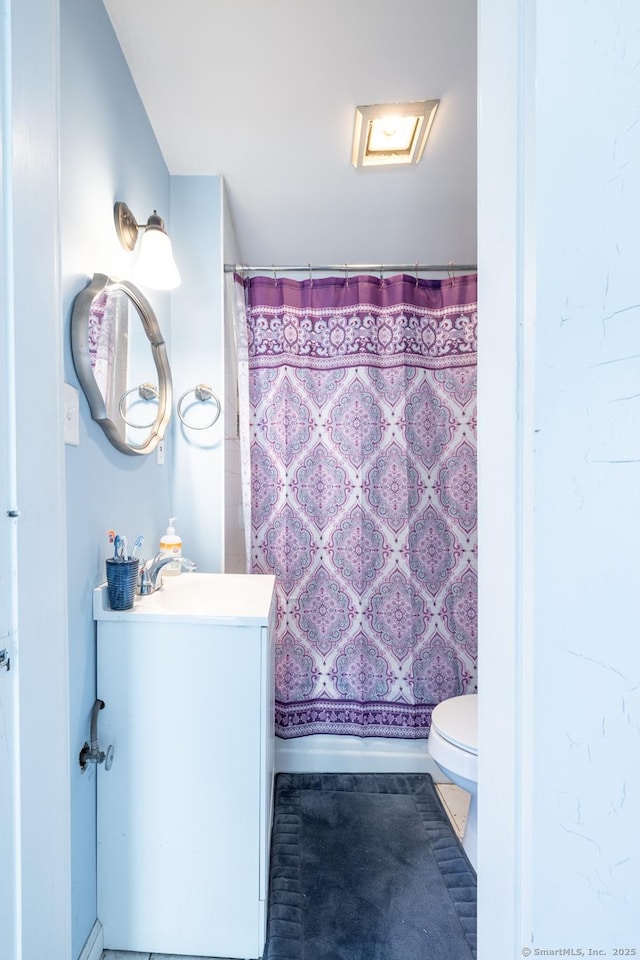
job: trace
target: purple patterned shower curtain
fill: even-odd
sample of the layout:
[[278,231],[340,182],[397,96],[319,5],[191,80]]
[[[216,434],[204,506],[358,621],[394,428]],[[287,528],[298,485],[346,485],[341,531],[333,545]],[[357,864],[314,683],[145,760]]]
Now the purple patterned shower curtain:
[[476,355],[476,275],[428,281],[402,275],[382,279],[369,276],[304,280],[256,277],[245,281],[248,362],[251,481],[251,572],[275,574],[277,579],[276,684],[276,733],[283,738],[320,733],[417,738],[428,736],[432,708],[443,699],[475,690],[477,659]]

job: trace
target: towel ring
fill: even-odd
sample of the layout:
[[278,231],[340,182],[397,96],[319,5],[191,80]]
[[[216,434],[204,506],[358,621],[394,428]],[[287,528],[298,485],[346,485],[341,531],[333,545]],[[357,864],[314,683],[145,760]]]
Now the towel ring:
[[149,429],[155,425],[155,418],[149,423],[135,423],[126,418],[126,409],[127,399],[131,394],[138,393],[138,398],[147,402],[153,400],[159,401],[159,396],[158,389],[152,384],[146,382],[124,392],[121,397],[119,403],[119,409],[120,415],[125,424],[133,428],[142,429]]
[[[205,384],[200,384],[195,387],[187,390],[180,397],[177,404],[177,413],[179,418],[186,428],[197,430],[203,430],[212,427],[217,421],[221,413],[221,405],[217,396],[209,386]],[[195,399],[203,403],[212,400],[216,408],[212,419],[207,423],[203,425],[196,425],[188,423],[183,414],[183,404],[185,400],[190,394],[194,395]]]

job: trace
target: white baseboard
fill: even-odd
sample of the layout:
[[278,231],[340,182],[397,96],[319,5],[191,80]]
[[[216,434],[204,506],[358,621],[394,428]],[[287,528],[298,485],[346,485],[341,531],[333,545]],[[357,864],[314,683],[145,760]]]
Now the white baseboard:
[[78,960],[100,960],[103,952],[103,929],[99,920],[96,920],[82,950]]
[[275,768],[277,772],[298,773],[384,773],[388,772],[405,773],[429,773],[436,782],[448,782],[447,778],[439,769],[431,757],[425,740],[404,740],[388,738],[360,738],[352,736],[322,735],[313,735],[285,740],[276,737],[275,756]]

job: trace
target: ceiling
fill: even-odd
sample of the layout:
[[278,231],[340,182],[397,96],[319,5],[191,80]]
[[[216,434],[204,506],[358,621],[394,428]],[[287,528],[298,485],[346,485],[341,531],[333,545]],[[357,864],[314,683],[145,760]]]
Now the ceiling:
[[[178,0],[103,0],[172,175],[223,175],[242,261],[249,264],[474,263],[476,255],[476,0]],[[374,103],[439,98],[441,102],[423,158],[418,165],[355,170],[350,161],[355,106]]]

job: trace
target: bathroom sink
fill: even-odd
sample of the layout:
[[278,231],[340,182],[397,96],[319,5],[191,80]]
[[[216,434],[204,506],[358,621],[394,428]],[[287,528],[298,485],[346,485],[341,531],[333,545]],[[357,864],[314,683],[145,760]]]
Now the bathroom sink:
[[240,618],[245,624],[252,620],[261,621],[268,616],[273,593],[275,578],[269,575],[216,574],[195,572],[164,578],[162,587],[153,594],[146,596],[136,596],[133,608],[125,611],[112,611],[109,605],[106,583],[94,589],[93,612],[95,620],[135,621],[139,620],[156,621],[231,623]]

